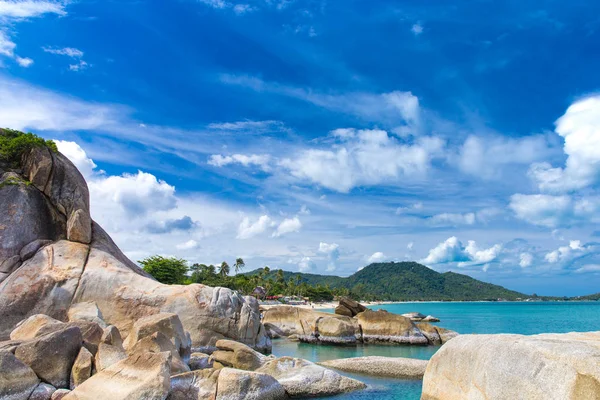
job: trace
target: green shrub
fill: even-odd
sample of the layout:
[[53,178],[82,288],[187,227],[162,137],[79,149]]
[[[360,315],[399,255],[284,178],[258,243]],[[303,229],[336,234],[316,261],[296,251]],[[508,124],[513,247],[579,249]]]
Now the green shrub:
[[153,276],[158,281],[165,284],[185,284],[188,279],[187,275],[188,268],[187,263],[185,260],[172,257],[168,258],[156,255],[137,262],[143,266],[143,270]]
[[41,147],[45,146],[55,152],[58,152],[56,145],[53,141],[44,139],[32,133],[24,133],[16,130],[8,129],[0,129],[0,160],[6,162],[15,168],[19,166],[23,154],[31,149],[35,147]]

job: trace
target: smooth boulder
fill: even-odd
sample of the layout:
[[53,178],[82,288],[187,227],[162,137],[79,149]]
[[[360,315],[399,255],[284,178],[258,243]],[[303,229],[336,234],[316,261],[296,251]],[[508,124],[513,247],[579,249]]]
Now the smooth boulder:
[[409,318],[399,315],[382,311],[367,310],[362,312],[355,317],[362,329],[362,338],[364,343],[389,343],[419,345],[425,345],[430,344],[428,340]]
[[421,379],[425,372],[428,362],[427,360],[423,360],[408,358],[392,357],[368,356],[366,357],[360,357],[332,360],[325,361],[317,364],[327,367],[347,372],[383,377],[387,377],[411,379]]
[[28,400],[51,400],[53,395],[57,390],[56,388],[51,385],[44,383],[40,383],[34,390],[31,394]]
[[545,334],[531,336],[513,335],[461,335],[448,342],[432,357],[426,370],[423,383],[423,400],[476,400],[483,399],[506,400],[518,399],[539,400],[591,400],[600,398],[600,331],[587,333]]
[[69,388],[72,390],[84,382],[91,377],[93,370],[94,365],[93,362],[94,359],[92,354],[84,347],[81,347],[80,351],[72,366],[70,378],[70,383]]
[[225,366],[248,371],[253,371],[264,365],[269,359],[269,358],[255,351],[248,346],[241,343],[229,340],[220,340],[216,342],[217,351],[213,352],[210,358],[213,362],[215,361]]

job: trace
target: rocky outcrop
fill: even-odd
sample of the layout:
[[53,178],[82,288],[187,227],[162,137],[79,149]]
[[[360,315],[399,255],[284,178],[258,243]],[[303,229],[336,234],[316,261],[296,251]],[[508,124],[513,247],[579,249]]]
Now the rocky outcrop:
[[100,396],[107,399],[116,400],[141,399],[152,400],[162,400],[166,398],[170,390],[170,353],[151,353],[147,352],[133,355],[97,373],[77,387],[63,398],[67,400],[96,400]]
[[257,301],[223,288],[213,288],[198,284],[186,286],[164,285],[157,282],[126,258],[106,233],[90,219],[89,194],[84,179],[71,162],[61,154],[43,147],[32,150],[24,156],[21,168],[1,173],[0,182],[0,340],[5,340],[18,322],[34,314],[44,314],[63,322],[80,320],[116,326],[126,338],[138,319],[161,313],[173,313],[179,315],[183,327],[190,335],[192,346],[197,349],[213,350],[217,340],[228,339],[239,341],[263,352],[270,352],[270,339],[261,323]]
[[361,338],[359,323],[353,318],[330,315],[326,317],[318,317],[314,322],[313,331],[307,335],[299,335],[298,339],[303,342],[314,343],[322,343],[340,345],[355,345]]
[[336,307],[335,312],[337,314],[349,316],[353,317],[360,313],[365,311],[366,307],[358,302],[351,299],[347,297],[342,297],[339,301],[338,307]]
[[318,397],[334,395],[353,391],[366,388],[365,384],[356,380],[340,375],[333,371],[320,366],[306,360],[289,357],[281,357],[268,362],[256,371],[272,376],[283,386],[288,394],[292,397]]
[[408,358],[372,356],[360,357],[325,361],[318,364],[326,367],[348,372],[381,377],[389,377],[407,379],[421,379],[425,372],[428,362],[427,360],[423,360]]
[[21,361],[10,352],[6,351],[0,351],[0,399],[5,399],[26,400],[38,385],[40,381],[34,371],[27,365]]
[[213,352],[210,358],[213,362],[215,361],[227,367],[232,367],[238,369],[252,371],[257,369],[264,365],[269,359],[269,358],[255,351],[247,346],[237,342],[228,340],[219,340],[216,344],[217,350]]
[[94,359],[92,354],[83,346],[74,362],[71,370],[70,381],[70,388],[71,390],[78,386],[91,377],[93,371],[94,363]]
[[429,341],[410,319],[403,316],[382,311],[377,311],[367,310],[355,316],[362,330],[362,340],[366,343],[390,343],[420,345],[428,345]]
[[425,373],[423,384],[423,400],[458,400],[493,399],[502,400],[517,399],[546,400],[600,399],[600,331],[587,333],[547,334],[530,336],[512,335],[462,335],[445,344],[431,359]]

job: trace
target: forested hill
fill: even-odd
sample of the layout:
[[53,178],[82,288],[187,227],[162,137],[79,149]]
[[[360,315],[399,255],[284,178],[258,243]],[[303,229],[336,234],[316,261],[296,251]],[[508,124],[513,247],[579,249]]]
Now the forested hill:
[[[468,276],[451,272],[439,273],[416,262],[390,262],[386,263],[374,263],[346,278],[331,276],[288,272],[284,270],[284,280],[300,279],[300,282],[311,286],[326,285],[332,288],[345,288],[352,297],[363,300],[381,300],[396,301],[419,300],[496,300],[500,298],[511,300],[528,297],[527,295],[506,289],[500,286],[482,282]],[[275,279],[278,270],[272,270],[264,277]],[[253,275],[263,270],[256,270],[246,274]]]

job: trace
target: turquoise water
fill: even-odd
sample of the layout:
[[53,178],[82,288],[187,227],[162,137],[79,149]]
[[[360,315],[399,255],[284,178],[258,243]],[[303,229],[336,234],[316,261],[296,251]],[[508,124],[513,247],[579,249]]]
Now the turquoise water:
[[[393,304],[369,307],[375,309],[383,309],[399,314],[416,311],[426,315],[434,315],[442,320],[437,325],[465,334],[472,333],[484,334],[499,333],[531,334],[546,333],[563,333],[575,331],[600,331],[600,302],[474,302],[466,303],[411,303]],[[273,353],[278,356],[292,356],[315,361],[372,355],[428,359],[440,348],[435,346],[377,346],[373,345],[353,347],[319,346],[290,342],[286,340],[275,340],[273,344]],[[366,390],[334,397],[330,399],[342,400],[419,400],[421,392],[421,381],[370,377],[343,373],[364,382],[369,386]]]

